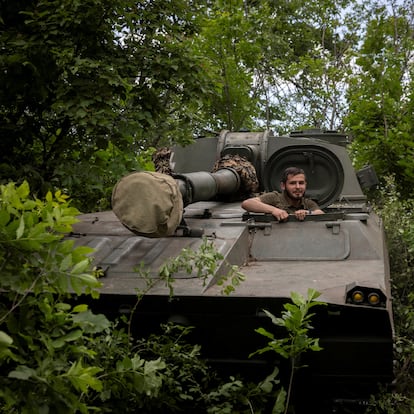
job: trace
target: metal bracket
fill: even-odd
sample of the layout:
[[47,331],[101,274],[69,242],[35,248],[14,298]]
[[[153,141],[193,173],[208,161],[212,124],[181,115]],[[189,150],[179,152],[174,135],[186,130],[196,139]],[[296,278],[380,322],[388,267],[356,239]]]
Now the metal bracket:
[[340,232],[340,223],[338,222],[328,222],[327,224],[326,222],[326,227],[332,229],[332,234],[339,234]]
[[249,230],[254,229],[260,229],[264,230],[264,235],[267,236],[271,234],[272,226],[272,224],[270,223],[261,223],[263,222],[257,223],[253,221],[247,223]]

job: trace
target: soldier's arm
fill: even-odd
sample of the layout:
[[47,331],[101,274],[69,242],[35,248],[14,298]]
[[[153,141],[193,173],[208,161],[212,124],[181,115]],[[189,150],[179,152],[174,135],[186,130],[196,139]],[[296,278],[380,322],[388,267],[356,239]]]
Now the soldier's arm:
[[314,215],[319,214],[325,214],[324,211],[318,208],[317,209],[311,210],[311,214],[316,214]]
[[252,197],[254,198],[247,199],[242,202],[241,207],[247,211],[251,212],[260,213],[266,213],[271,214],[278,220],[286,220],[289,216],[287,212],[284,210],[266,203],[262,202],[259,197]]

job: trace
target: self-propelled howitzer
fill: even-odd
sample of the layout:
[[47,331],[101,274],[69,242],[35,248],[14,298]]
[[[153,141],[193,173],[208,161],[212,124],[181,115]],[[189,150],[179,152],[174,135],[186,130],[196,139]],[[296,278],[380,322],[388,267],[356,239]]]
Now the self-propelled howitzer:
[[[136,301],[136,289],[145,289],[147,283],[134,270],[141,262],[155,279],[160,267],[170,258],[179,255],[183,248],[198,249],[207,237],[224,258],[208,281],[201,281],[196,275],[175,274],[174,299],[170,299],[168,286],[156,283],[146,295],[136,311],[133,326],[136,336],[155,331],[162,322],[179,321],[193,327],[193,340],[201,345],[203,354],[217,369],[227,373],[241,373],[249,377],[263,379],[277,363],[283,365],[276,354],[268,353],[249,359],[250,354],[265,345],[265,339],[254,331],[258,328],[274,329],[263,309],[279,316],[292,291],[306,296],[309,288],[315,289],[327,305],[314,308],[312,336],[319,338],[323,351],[304,353],[301,363],[308,366],[299,371],[300,400],[306,402],[305,412],[323,412],[322,403],[345,405],[367,400],[380,384],[389,384],[393,377],[393,327],[387,254],[381,220],[369,207],[362,188],[375,185],[375,173],[368,167],[356,173],[347,152],[347,136],[333,131],[307,130],[292,133],[288,136],[276,136],[269,132],[224,132],[214,137],[199,138],[191,145],[166,151],[156,161],[157,172],[136,172],[120,179],[113,191],[112,211],[83,215],[74,230],[78,235],[78,243],[95,247],[95,262],[105,273],[100,299],[92,307],[112,317],[131,311]],[[265,191],[279,191],[282,172],[289,166],[301,167],[307,175],[307,196],[315,200],[324,211],[325,215],[308,215],[303,222],[292,219],[280,224],[268,215],[247,213],[239,206],[244,198]],[[237,265],[246,279],[230,296],[223,295],[217,282],[231,265]],[[287,332],[279,331],[281,338]]]

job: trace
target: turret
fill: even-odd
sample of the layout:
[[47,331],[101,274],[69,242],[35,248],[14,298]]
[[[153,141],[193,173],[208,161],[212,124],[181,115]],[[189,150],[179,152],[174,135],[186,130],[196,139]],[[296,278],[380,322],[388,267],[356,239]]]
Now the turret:
[[[157,172],[135,172],[124,177],[118,182],[113,191],[112,201],[113,211],[124,225],[136,234],[148,237],[160,237],[173,235],[183,221],[183,207],[198,201],[214,200],[240,200],[262,191],[280,190],[280,178],[284,169],[292,165],[304,168],[308,182],[307,196],[314,199],[323,208],[327,208],[335,203],[343,206],[345,201],[348,207],[360,208],[366,203],[364,195],[345,148],[348,142],[347,136],[334,131],[322,131],[318,129],[292,132],[289,136],[274,136],[271,131],[259,132],[234,132],[224,131],[218,136],[210,138],[199,138],[193,144],[186,147],[174,147],[172,151],[164,151],[156,163]],[[365,169],[362,177],[366,185],[372,185],[372,171]]]

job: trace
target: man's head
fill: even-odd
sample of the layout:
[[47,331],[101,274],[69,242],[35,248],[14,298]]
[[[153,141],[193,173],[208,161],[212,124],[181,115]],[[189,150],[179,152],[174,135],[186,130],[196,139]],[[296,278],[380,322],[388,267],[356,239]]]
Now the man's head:
[[282,176],[281,183],[281,188],[287,195],[290,199],[294,200],[298,200],[302,198],[306,190],[306,178],[305,173],[302,169],[295,167],[288,167],[284,172]]

